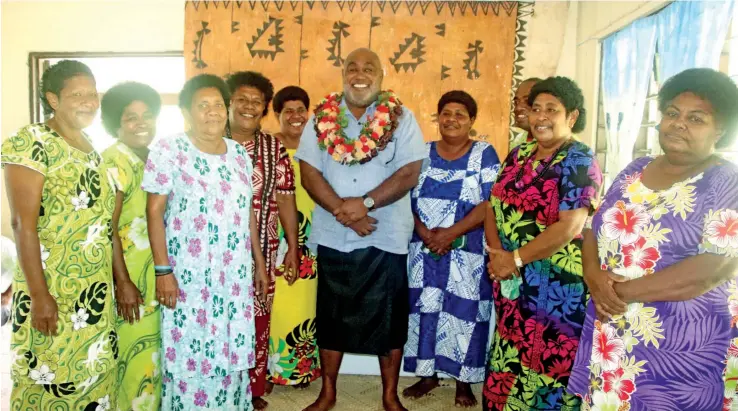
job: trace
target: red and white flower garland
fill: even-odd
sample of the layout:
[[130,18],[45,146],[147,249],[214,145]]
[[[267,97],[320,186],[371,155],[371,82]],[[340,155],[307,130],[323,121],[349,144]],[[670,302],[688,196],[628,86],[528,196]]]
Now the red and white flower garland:
[[315,129],[320,149],[326,151],[336,161],[344,165],[353,165],[367,163],[386,147],[399,123],[398,118],[402,113],[402,103],[393,91],[387,90],[379,93],[376,104],[376,110],[373,116],[370,116],[356,139],[352,139],[346,136],[344,129],[348,124],[345,111],[340,105],[343,97],[343,93],[331,93],[319,103],[315,110]]

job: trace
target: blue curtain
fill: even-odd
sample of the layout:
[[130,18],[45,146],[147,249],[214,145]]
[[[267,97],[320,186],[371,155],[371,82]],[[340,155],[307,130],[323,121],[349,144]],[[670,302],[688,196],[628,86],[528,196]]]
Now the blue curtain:
[[723,1],[676,1],[657,14],[658,20],[658,47],[660,60],[658,68],[659,79],[662,83],[674,75],[688,68],[704,67],[716,69],[719,67],[720,56],[727,34],[735,0]]
[[606,119],[606,133],[608,152],[605,168],[607,172],[606,185],[632,160],[632,153],[641,125],[653,64],[656,41],[657,21],[655,15],[637,20],[622,30],[606,38],[602,44],[602,80],[603,102]]

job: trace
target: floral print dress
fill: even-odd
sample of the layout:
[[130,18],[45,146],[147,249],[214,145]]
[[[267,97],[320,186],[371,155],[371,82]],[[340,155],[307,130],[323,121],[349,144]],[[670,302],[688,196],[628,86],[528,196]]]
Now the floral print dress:
[[141,188],[145,163],[125,144],[118,142],[103,152],[102,156],[109,171],[123,196],[123,203],[118,225],[124,259],[130,278],[143,296],[144,304],[140,306],[141,320],[131,325],[119,316],[117,324],[120,358],[118,369],[118,388],[116,394],[119,410],[154,411],[159,409],[161,390],[161,376],[159,364],[161,335],[160,330],[161,315],[156,295],[153,257],[148,238],[146,214],[147,194]]
[[225,140],[228,152],[223,155],[205,154],[195,147],[186,135],[182,134],[156,142],[147,161],[142,187],[146,192],[169,196],[165,215],[167,252],[181,292],[175,309],[162,308],[162,368],[163,374],[162,409],[180,411],[200,408],[215,410],[252,410],[248,369],[254,366],[254,295],[249,224],[252,191],[251,182],[251,161],[243,148],[231,140]]
[[[275,268],[276,278],[273,311],[271,317],[269,346],[268,381],[278,385],[294,385],[311,382],[320,377],[321,373],[316,336],[316,324],[315,320],[317,299],[318,276],[316,255],[307,246],[312,224],[312,217],[315,203],[301,184],[299,164],[293,157],[297,149],[287,149],[294,171],[296,186],[295,194],[298,213],[298,237],[300,261],[299,271],[297,280],[291,286],[284,277],[284,265]],[[283,230],[280,225],[280,251],[287,248]]]
[[[579,349],[569,383],[569,390],[583,397],[585,410],[609,410],[656,411],[679,410],[702,411],[731,410],[738,406],[738,287],[733,279],[694,299],[676,302],[630,303],[626,313],[603,324],[597,320],[593,303],[588,308]],[[597,239],[599,257],[602,268],[632,279],[657,272],[698,254],[711,253],[733,258],[738,257],[738,167],[724,161],[693,177],[662,191],[649,190],[641,181],[642,170],[654,159],[645,157],[636,160],[618,175],[593,221],[592,229]]]
[[119,353],[113,292],[111,223],[115,202],[115,186],[107,177],[106,167],[99,153],[93,151],[85,153],[71,146],[58,134],[45,124],[32,124],[21,129],[2,143],[2,164],[24,166],[45,176],[37,225],[43,271],[48,290],[58,305],[58,335],[48,338],[32,327],[31,308],[32,303],[26,279],[19,264],[13,278],[12,332],[10,360],[13,383],[11,402],[14,410],[40,410],[65,409],[77,411],[90,409],[102,411],[115,410],[116,367]]
[[[576,238],[548,258],[529,263],[520,269],[520,276],[493,284],[493,292],[497,323],[494,339],[491,345],[489,367],[483,393],[483,405],[486,410],[562,410],[566,411],[579,410],[580,398],[566,392],[570,371],[574,360],[583,323],[588,294],[582,275],[581,250],[581,234]],[[522,247],[559,220],[559,212],[585,208],[592,214],[597,206],[602,176],[592,150],[582,143],[570,140],[549,158],[539,163],[532,161],[538,142],[523,143],[509,154],[492,192],[491,204],[495,213],[499,235],[504,249],[510,251]],[[532,174],[531,170],[537,170],[538,178]]]

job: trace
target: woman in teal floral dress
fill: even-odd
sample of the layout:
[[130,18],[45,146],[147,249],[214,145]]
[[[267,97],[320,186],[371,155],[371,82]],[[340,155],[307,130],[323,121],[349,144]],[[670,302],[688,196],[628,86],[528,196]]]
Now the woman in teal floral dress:
[[251,162],[243,147],[224,137],[227,116],[228,88],[220,78],[210,75],[199,75],[188,81],[180,94],[179,103],[192,129],[187,133],[160,140],[152,149],[147,162],[142,187],[149,193],[147,209],[149,238],[154,256],[157,299],[162,306],[162,369],[163,373],[162,410],[189,410],[197,408],[216,410],[252,410],[248,370],[254,366],[254,297],[263,299],[267,277],[251,207]]
[[538,83],[530,93],[529,102],[532,107],[529,119],[534,140],[516,147],[508,156],[492,191],[491,204],[485,223],[487,240],[491,246],[489,272],[495,282],[493,288],[497,326],[491,350],[483,403],[485,410],[513,411],[548,410],[579,411],[580,399],[565,391],[581,333],[588,293],[582,277],[581,246],[581,233],[586,220],[596,209],[602,176],[592,150],[571,136],[586,126],[582,92],[572,80],[558,76]]

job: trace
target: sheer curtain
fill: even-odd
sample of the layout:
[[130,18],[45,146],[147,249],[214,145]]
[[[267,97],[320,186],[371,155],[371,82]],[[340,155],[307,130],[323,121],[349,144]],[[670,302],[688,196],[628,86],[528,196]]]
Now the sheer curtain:
[[602,77],[603,102],[606,119],[606,135],[608,151],[605,169],[607,173],[606,187],[632,159],[632,153],[641,125],[653,64],[656,40],[657,22],[655,15],[635,21],[620,31],[606,38],[602,45]]
[[733,14],[734,0],[723,1],[677,1],[668,6],[658,13],[658,37],[659,63],[658,68],[659,80],[662,82],[688,68],[706,67],[715,69],[719,68],[720,56],[727,34],[731,18]]

